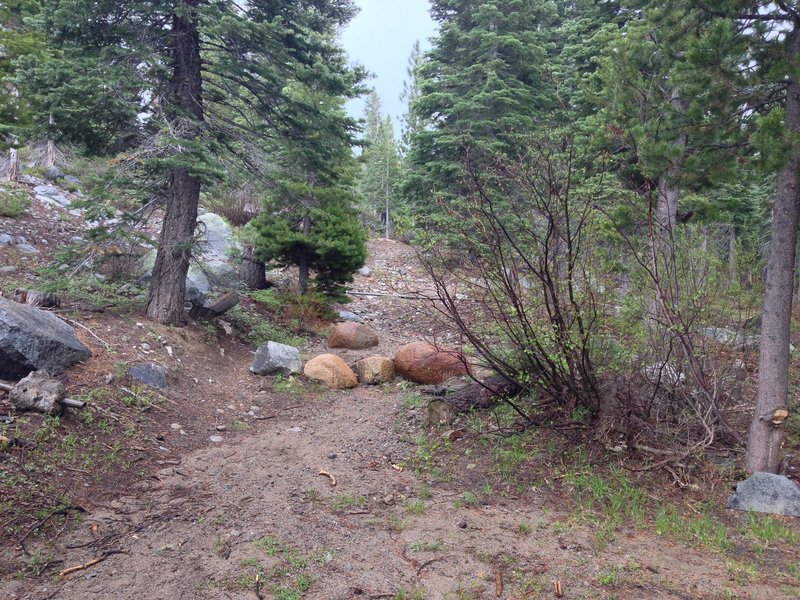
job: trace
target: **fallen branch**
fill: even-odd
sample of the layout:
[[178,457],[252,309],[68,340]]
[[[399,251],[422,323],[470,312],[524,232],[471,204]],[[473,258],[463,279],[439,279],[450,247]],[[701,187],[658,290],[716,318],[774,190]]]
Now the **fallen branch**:
[[63,318],[68,322],[81,328],[87,332],[98,341],[103,344],[106,349],[109,349],[113,346],[95,334],[92,330],[80,323],[71,319]]
[[229,291],[212,303],[201,305],[196,304],[192,306],[189,315],[192,319],[204,319],[208,320],[216,318],[220,316],[238,304],[240,300],[239,295],[234,291]]
[[98,558],[89,561],[85,563],[64,569],[59,572],[59,577],[63,578],[72,573],[86,569],[102,562],[112,555],[122,553],[122,551],[108,551]]
[[348,295],[356,296],[377,297],[385,297],[397,299],[418,300],[422,300],[434,302],[436,299],[432,297],[424,295],[420,293],[410,294],[396,294],[380,292],[367,292],[347,291]]
[[81,409],[86,407],[86,402],[69,398],[64,398],[58,401],[61,406],[71,408],[76,408]]
[[336,486],[336,480],[334,476],[330,473],[326,471],[322,470],[319,473],[320,476],[325,476],[329,478],[331,482],[332,487]]

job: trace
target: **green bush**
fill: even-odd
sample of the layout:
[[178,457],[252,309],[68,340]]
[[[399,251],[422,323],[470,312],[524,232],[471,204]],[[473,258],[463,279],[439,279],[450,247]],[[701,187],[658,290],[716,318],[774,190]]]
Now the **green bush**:
[[28,210],[31,204],[30,196],[27,190],[12,185],[4,184],[0,184],[0,216],[13,218],[21,215]]

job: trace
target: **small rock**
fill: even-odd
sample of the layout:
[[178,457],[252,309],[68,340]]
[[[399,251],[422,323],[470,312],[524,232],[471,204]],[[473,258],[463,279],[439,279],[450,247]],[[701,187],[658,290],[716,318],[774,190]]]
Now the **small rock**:
[[167,369],[160,365],[152,363],[147,363],[131,367],[129,372],[132,378],[151,387],[163,392],[167,392],[168,388],[167,375]]
[[217,431],[222,432],[227,430],[227,427],[224,425],[217,425],[215,428]]
[[336,325],[328,341],[329,348],[340,348],[356,350],[364,349],[377,346],[379,342],[377,334],[370,328],[366,325],[352,322],[344,322]]
[[393,381],[395,374],[395,370],[393,361],[385,357],[379,356],[373,356],[355,362],[355,369],[360,382],[369,385],[383,384]]
[[15,244],[15,240],[14,236],[8,234],[2,233],[0,233],[0,245],[11,245]]
[[2,267],[0,267],[0,273],[7,274],[13,274],[18,272],[18,268],[16,266],[10,265],[6,265]]
[[358,315],[352,312],[343,310],[338,312],[338,316],[345,321],[352,322],[362,323],[363,319]]
[[361,267],[358,271],[359,274],[364,277],[369,277],[372,275],[372,271],[369,267],[365,266]]
[[29,244],[18,244],[16,247],[19,252],[25,254],[39,254],[39,250],[33,246]]
[[288,375],[299,373],[302,371],[302,361],[299,350],[291,346],[277,343],[269,340],[268,342],[259,347],[255,355],[253,362],[250,367],[251,372],[258,375],[273,375],[277,374]]
[[224,439],[220,436],[216,435],[213,435],[209,437],[209,440],[213,443],[221,443],[223,440]]
[[179,430],[181,429],[181,425],[177,423],[172,423],[170,427],[171,427],[172,430]]
[[787,477],[770,473],[758,472],[745,481],[738,483],[735,494],[728,499],[728,508],[731,509],[800,517],[800,487]]
[[294,426],[292,427],[287,429],[288,432],[295,433],[300,433],[304,430],[300,427],[298,426]]
[[467,524],[466,520],[463,520],[458,523],[458,527],[461,529],[465,529],[467,528]]
[[59,179],[64,178],[64,173],[57,166],[51,166],[46,168],[44,172],[44,176],[47,180],[54,181]]
[[16,384],[11,390],[9,394],[11,402],[15,409],[20,412],[27,412],[31,411],[51,415],[56,415],[62,413],[62,408],[59,402],[65,395],[65,386],[61,381],[51,378],[49,374],[43,371],[36,371],[31,373]]
[[344,389],[358,386],[358,380],[355,374],[345,362],[337,356],[332,354],[324,354],[314,358],[306,364],[304,371],[305,376],[312,380],[317,381],[328,387],[336,389]]
[[142,343],[140,346],[141,349],[145,351],[149,351],[151,350],[151,346],[150,345],[146,343]]

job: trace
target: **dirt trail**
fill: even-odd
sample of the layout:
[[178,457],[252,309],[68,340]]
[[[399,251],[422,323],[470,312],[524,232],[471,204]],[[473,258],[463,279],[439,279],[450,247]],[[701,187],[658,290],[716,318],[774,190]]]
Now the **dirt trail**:
[[[500,493],[491,461],[455,441],[448,453],[431,456],[418,436],[424,430],[425,408],[412,396],[414,388],[401,384],[336,392],[301,383],[287,383],[277,392],[256,390],[246,364],[234,364],[224,375],[224,382],[241,382],[235,392],[243,404],[257,406],[262,417],[246,433],[186,454],[179,464],[162,469],[112,501],[98,503],[81,525],[61,539],[64,568],[104,557],[103,561],[65,577],[0,583],[0,597],[18,599],[240,599],[255,598],[340,600],[366,598],[553,598],[553,581],[562,582],[564,598],[788,598],[785,581],[733,580],[725,558],[646,531],[621,529],[607,545],[598,544],[591,526],[570,518],[568,499],[556,497],[544,471],[541,485],[508,486]],[[365,315],[382,337],[380,352],[390,355],[401,343],[442,331],[429,319],[430,307],[419,301],[360,296],[346,309]],[[425,284],[408,247],[386,242],[371,242],[370,278],[357,278],[357,288],[366,291],[406,291]],[[305,349],[307,356],[321,350],[320,344]],[[211,399],[224,409],[225,397]],[[360,353],[344,354],[349,363]]]

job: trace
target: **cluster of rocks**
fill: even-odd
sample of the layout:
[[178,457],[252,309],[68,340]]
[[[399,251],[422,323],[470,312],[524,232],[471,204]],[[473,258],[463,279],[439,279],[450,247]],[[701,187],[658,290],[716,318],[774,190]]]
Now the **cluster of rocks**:
[[[30,242],[25,236],[18,235],[16,236],[6,233],[0,233],[0,246],[7,246],[14,247],[19,252],[23,254],[38,254],[39,250],[34,246]],[[12,273],[16,272],[16,268],[5,268],[10,266],[7,266],[2,267],[4,273]]]
[[[335,389],[345,389],[355,387],[360,383],[368,385],[377,385],[391,382],[396,374],[416,383],[425,384],[439,384],[450,378],[468,373],[468,366],[463,356],[457,351],[439,347],[424,341],[413,342],[400,348],[392,359],[378,355],[365,357],[349,365],[338,355],[331,353],[320,354],[303,365],[299,349],[269,341],[258,349],[250,370],[257,375],[289,375],[302,373],[309,379]],[[351,321],[347,321],[336,325],[328,340],[329,349],[364,350],[378,345],[378,335],[366,325]]]

